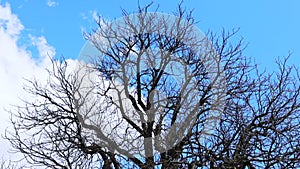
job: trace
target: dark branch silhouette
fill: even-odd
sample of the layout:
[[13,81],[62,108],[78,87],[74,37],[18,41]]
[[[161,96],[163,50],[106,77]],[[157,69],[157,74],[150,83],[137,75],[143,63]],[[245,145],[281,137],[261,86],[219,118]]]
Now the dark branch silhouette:
[[[46,85],[39,84],[38,80],[29,80],[30,84],[23,88],[37,99],[33,101],[24,101],[24,106],[19,106],[12,113],[11,121],[14,128],[6,133],[5,138],[10,141],[15,151],[22,153],[26,161],[32,165],[54,168],[213,168],[251,169],[256,168],[300,168],[300,127],[299,123],[300,97],[299,71],[294,67],[287,64],[288,57],[277,62],[278,70],[271,74],[261,71],[242,53],[245,48],[242,40],[230,43],[237,30],[229,32],[223,31],[220,36],[211,33],[207,34],[208,38],[199,39],[193,28],[196,23],[191,12],[184,10],[181,3],[174,14],[178,20],[171,20],[165,15],[161,15],[157,12],[148,12],[152,6],[151,4],[144,7],[139,7],[135,17],[124,10],[122,23],[99,21],[97,29],[84,35],[99,52],[99,56],[93,59],[88,66],[79,64],[74,72],[69,73],[67,61],[52,61],[53,67],[49,72],[49,79]],[[98,80],[93,80],[96,76]]]

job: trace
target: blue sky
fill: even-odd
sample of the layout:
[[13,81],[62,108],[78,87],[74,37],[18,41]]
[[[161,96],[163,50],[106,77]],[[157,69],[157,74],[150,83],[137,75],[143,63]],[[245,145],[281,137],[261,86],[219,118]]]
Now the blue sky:
[[[63,55],[66,58],[76,59],[85,43],[82,32],[85,30],[89,32],[96,27],[93,17],[98,14],[109,20],[122,17],[121,7],[130,12],[137,10],[137,0],[132,0],[128,1],[120,0],[101,1],[97,0],[82,1],[52,0],[0,0],[0,103],[0,133],[2,134],[7,126],[9,114],[2,110],[10,105],[19,103],[19,98],[24,96],[24,91],[22,91],[22,79],[33,75],[40,79],[45,79],[45,68],[49,67],[50,63],[47,59],[48,55],[58,57]],[[252,57],[262,68],[266,67],[268,71],[272,71],[276,68],[274,62],[276,58],[286,56],[291,52],[290,62],[299,67],[300,59],[300,46],[298,41],[300,38],[300,0],[289,0],[285,1],[275,0],[266,0],[262,1],[256,0],[249,1],[231,0],[185,0],[183,6],[189,9],[194,9],[194,18],[200,22],[196,25],[204,32],[210,31],[220,33],[223,29],[228,30],[240,28],[240,30],[233,40],[237,40],[242,37],[248,46],[243,55]],[[159,12],[171,13],[175,10],[179,0],[168,0],[160,1],[154,0],[153,10],[158,4],[160,5]],[[4,140],[0,139],[1,150],[0,159],[4,156],[7,143]],[[151,1],[143,1],[143,4]]]
[[[204,32],[211,30],[214,32],[221,32],[222,28],[229,30],[240,27],[240,31],[236,37],[237,38],[243,37],[249,45],[244,54],[251,56],[259,63],[268,68],[272,68],[274,59],[279,56],[285,56],[290,52],[294,53],[291,59],[294,64],[300,63],[299,54],[300,56],[300,49],[298,41],[300,38],[300,20],[298,19],[300,15],[300,1],[295,0],[281,1],[260,1],[256,0],[252,1],[240,1],[234,0],[220,1],[214,0],[210,1],[198,0],[186,0],[183,5],[188,9],[194,9],[194,16],[199,22],[198,27]],[[135,11],[137,6],[137,1],[129,1],[113,0],[100,2],[96,0],[82,1],[67,1],[55,0],[51,1],[47,0],[21,0],[19,1],[7,1],[11,6],[13,12],[18,16],[25,27],[24,32],[38,36],[45,36],[49,44],[55,47],[57,55],[63,55],[66,57],[77,57],[78,53],[85,42],[82,35],[82,28],[89,32],[95,25],[92,17],[93,11],[108,19],[113,19],[121,16],[121,7],[129,11]],[[156,6],[159,2],[160,7],[159,11],[169,13],[175,10],[178,0],[169,1],[154,1]],[[52,1],[52,7],[46,3],[51,4]],[[146,3],[151,1],[142,1]]]

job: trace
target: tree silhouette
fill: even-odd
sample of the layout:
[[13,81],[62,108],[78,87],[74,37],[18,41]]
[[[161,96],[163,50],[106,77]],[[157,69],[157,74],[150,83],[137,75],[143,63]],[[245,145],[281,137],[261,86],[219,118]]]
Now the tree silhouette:
[[238,31],[224,32],[220,35],[208,34],[209,39],[202,35],[194,28],[196,23],[191,12],[187,11],[179,4],[174,16],[148,11],[152,4],[139,8],[136,14],[130,14],[123,10],[124,17],[114,22],[98,21],[98,27],[91,33],[85,34],[86,38],[99,53],[92,53],[88,64],[78,63],[74,71],[70,71],[67,60],[52,61],[53,69],[49,71],[49,79],[46,85],[39,84],[38,80],[29,80],[30,85],[25,87],[26,91],[36,97],[36,101],[24,101],[24,106],[18,106],[11,119],[14,129],[5,135],[16,151],[23,153],[24,157],[30,164],[54,168],[194,168],[298,168],[300,163],[299,143],[300,139],[299,120],[300,101],[299,96],[300,89],[298,69],[287,65],[287,58],[277,62],[279,71],[272,74],[263,73],[241,52],[245,49],[241,40],[234,44],[230,43],[232,37]]

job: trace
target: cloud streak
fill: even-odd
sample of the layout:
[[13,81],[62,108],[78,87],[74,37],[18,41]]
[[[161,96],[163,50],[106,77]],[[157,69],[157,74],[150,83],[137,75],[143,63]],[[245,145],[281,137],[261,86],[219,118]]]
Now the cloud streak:
[[47,2],[47,6],[52,7],[54,7],[58,5],[58,2],[52,1],[53,0],[48,0]]

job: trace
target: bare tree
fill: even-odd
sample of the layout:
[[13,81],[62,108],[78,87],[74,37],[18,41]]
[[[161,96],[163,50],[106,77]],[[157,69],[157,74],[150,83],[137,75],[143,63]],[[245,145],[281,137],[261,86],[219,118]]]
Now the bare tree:
[[19,106],[16,111],[12,111],[12,123],[15,128],[4,137],[9,140],[16,151],[23,153],[24,157],[30,164],[54,168],[194,168],[198,167],[207,168],[297,168],[300,164],[299,142],[300,138],[299,121],[300,100],[299,96],[300,88],[298,70],[287,65],[287,59],[278,62],[279,72],[269,75],[265,72],[259,73],[258,69],[242,54],[244,47],[241,40],[234,44],[230,44],[231,37],[236,34],[236,30],[226,33],[225,30],[219,38],[212,33],[208,39],[194,27],[195,22],[191,12],[184,10],[180,4],[174,16],[148,11],[151,5],[139,8],[136,14],[130,14],[124,11],[124,17],[112,23],[98,19],[98,28],[85,36],[97,51],[96,57],[91,55],[91,63],[86,64],[79,63],[74,71],[69,70],[67,61],[52,61],[53,69],[48,71],[50,76],[46,86],[35,80],[29,80],[30,85],[23,88],[37,98],[35,101],[24,101],[25,106]]

